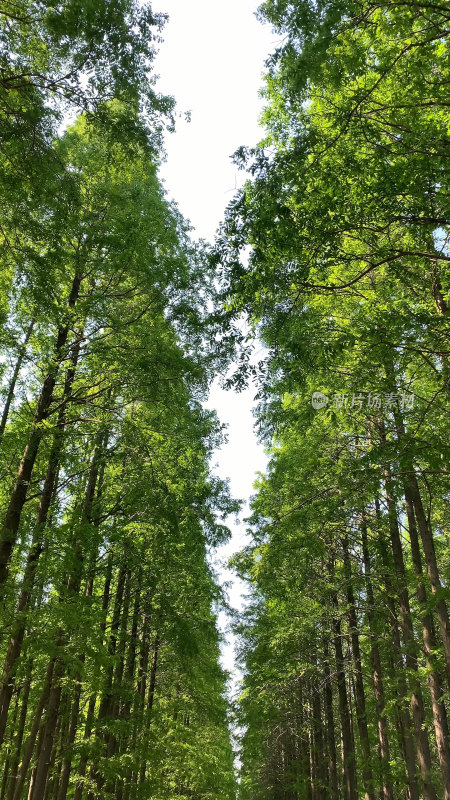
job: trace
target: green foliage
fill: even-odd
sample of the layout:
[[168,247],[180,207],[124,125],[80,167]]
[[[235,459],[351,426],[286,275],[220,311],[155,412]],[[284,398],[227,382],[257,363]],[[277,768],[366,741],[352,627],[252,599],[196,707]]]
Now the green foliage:
[[[449,80],[448,11],[442,4],[309,2],[264,2],[259,13],[282,37],[279,48],[269,60],[264,92],[266,137],[258,148],[236,152],[236,162],[251,171],[251,178],[229,206],[217,252],[222,264],[222,299],[231,325],[244,313],[267,353],[258,370],[260,404],[257,416],[261,437],[272,453],[267,473],[257,484],[251,520],[252,544],[234,561],[240,573],[253,586],[252,602],[240,627],[245,680],[237,717],[243,730],[241,798],[375,797],[437,797],[448,780],[448,741],[445,676],[448,671],[448,550],[445,531],[448,520],[448,304],[449,300],[448,177],[449,112],[444,89]],[[330,398],[325,408],[315,411],[310,402],[315,390]],[[245,351],[233,381],[238,385],[246,378]]]
[[238,508],[225,483],[210,472],[209,460],[224,435],[216,416],[202,408],[216,365],[214,324],[207,313],[214,298],[214,279],[203,249],[190,240],[189,227],[174,204],[168,203],[158,177],[163,126],[171,124],[172,100],[155,95],[150,67],[163,19],[144,4],[127,2],[8,3],[0,12],[0,72],[2,252],[5,266],[0,285],[3,417],[0,438],[0,503],[2,512],[1,721],[2,797],[110,798],[234,798],[235,780],[226,695],[226,676],[221,668],[216,613],[223,599],[207,560],[208,551],[229,538],[224,519]]

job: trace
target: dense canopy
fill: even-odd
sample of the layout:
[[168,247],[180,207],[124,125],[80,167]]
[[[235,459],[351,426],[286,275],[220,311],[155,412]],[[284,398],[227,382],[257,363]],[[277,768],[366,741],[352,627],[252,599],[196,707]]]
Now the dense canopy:
[[[279,45],[266,64],[262,142],[234,154],[249,179],[231,202],[214,244],[196,243],[178,208],[167,198],[159,176],[164,134],[174,127],[174,100],[157,93],[152,67],[166,17],[135,0],[6,0],[0,9],[0,768],[0,800],[188,800],[450,800],[449,700],[450,696],[449,546],[450,222],[450,8],[437,0],[266,0],[257,14],[275,29]],[[233,618],[243,676],[239,699],[231,702],[221,661],[217,617],[225,602],[209,554],[228,539],[227,517],[240,507],[211,467],[211,456],[224,440],[223,427],[205,403],[213,380],[227,372],[230,392],[253,380],[257,392],[256,425],[269,455],[267,471],[258,478],[250,509],[249,544],[232,558],[232,566],[250,589],[247,607]]]
[[[264,3],[259,13],[278,30],[282,43],[271,59],[264,92],[266,136],[257,149],[237,151],[236,158],[253,176],[229,207],[221,241],[225,256],[223,293],[231,318],[244,312],[269,354],[260,371],[259,427],[271,453],[267,474],[259,479],[251,518],[252,544],[234,560],[240,573],[253,587],[252,602],[238,626],[245,677],[238,715],[243,730],[241,798],[420,798],[450,798],[450,757],[447,713],[450,671],[450,632],[448,612],[449,549],[449,260],[449,10],[444,4],[415,2]],[[247,264],[238,255],[251,245]]]

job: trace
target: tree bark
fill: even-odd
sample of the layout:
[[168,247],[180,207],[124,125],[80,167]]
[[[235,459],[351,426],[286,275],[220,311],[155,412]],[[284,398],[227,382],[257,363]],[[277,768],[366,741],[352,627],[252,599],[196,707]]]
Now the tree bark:
[[335,729],[333,705],[333,693],[330,668],[328,642],[325,638],[324,643],[324,659],[323,663],[324,677],[324,703],[326,718],[326,729],[329,766],[330,800],[338,800],[339,796],[338,776],[337,767],[337,757],[335,739]]
[[359,641],[355,601],[353,589],[351,566],[347,534],[342,537],[344,560],[344,567],[346,579],[346,591],[348,610],[347,610],[350,632],[353,667],[355,679],[355,704],[362,759],[362,776],[366,800],[375,800],[375,796],[371,760],[371,749],[368,729],[365,693],[362,670],[362,662]]
[[55,666],[56,659],[52,659],[48,666],[43,690],[40,697],[35,713],[30,733],[25,746],[24,754],[15,785],[14,790],[13,800],[22,800],[22,794],[29,766],[32,758],[36,740],[39,732],[42,717],[48,702],[52,685],[53,674]]
[[[397,512],[389,469],[385,473],[385,488],[392,550],[397,580],[397,593],[400,611],[400,621],[405,649],[406,664],[412,676],[413,674],[418,672],[417,651],[411,615],[402,547],[398,522]],[[425,713],[422,692],[418,678],[413,676],[410,684],[411,692],[411,705],[420,774],[424,800],[437,800],[437,794],[431,778],[432,772],[431,755],[427,731],[425,729]]]
[[450,690],[450,623],[447,605],[442,595],[443,590],[438,569],[433,537],[423,506],[418,482],[414,473],[408,473],[407,482],[409,497],[413,507],[422,543],[428,575],[431,585],[432,591],[436,596],[436,612],[445,654],[447,670],[448,685]]
[[[138,633],[139,619],[141,607],[141,594],[142,570],[139,566],[136,585],[129,644],[126,658],[125,673],[125,699],[119,712],[120,718],[124,720],[130,720],[131,709],[132,705],[132,694],[135,689],[134,679],[136,663],[136,655],[138,643]],[[128,733],[124,730],[120,743],[120,752],[126,752],[129,747],[133,744]],[[116,800],[122,800],[124,793],[123,780],[116,789]]]
[[9,415],[10,408],[14,398],[16,385],[26,353],[26,348],[34,328],[35,320],[32,320],[29,325],[19,352],[9,386],[4,408],[0,422],[0,446],[1,446]]
[[[21,517],[39,448],[44,432],[43,424],[49,415],[60,362],[62,360],[69,333],[69,325],[59,328],[55,344],[53,363],[44,381],[38,401],[30,432],[10,498],[0,534],[0,589],[1,591],[7,579],[9,571],[9,563],[17,538]],[[78,298],[81,282],[81,274],[77,273],[74,278],[68,301],[68,307],[73,308]]]
[[443,699],[443,691],[441,679],[434,654],[436,647],[436,639],[432,616],[427,609],[427,595],[424,583],[421,557],[418,534],[411,495],[408,488],[405,488],[405,503],[407,515],[412,557],[416,576],[418,580],[416,589],[418,601],[422,611],[422,627],[424,646],[427,662],[428,680],[432,705],[436,741],[443,783],[445,800],[450,800],[450,761],[449,732],[446,708]]
[[[337,590],[331,590],[331,603],[333,610],[332,626],[336,664],[336,680],[338,693],[342,740],[342,745],[344,789],[344,800],[358,800],[355,753],[352,730],[346,681],[345,666],[342,644],[342,635]],[[334,578],[332,563],[329,567],[330,579]]]
[[[150,719],[154,703],[158,662],[158,656],[161,642],[160,642],[158,632],[155,637],[153,649],[153,656],[151,669],[148,695],[147,702],[147,726],[150,722]],[[146,769],[147,767],[145,759],[141,765],[139,781],[139,785],[142,786],[145,782]]]
[[313,727],[313,755],[315,779],[314,784],[314,800],[326,800],[325,760],[322,714],[321,696],[318,688],[312,685],[311,690],[312,719]]
[[419,790],[416,773],[416,761],[414,744],[411,734],[411,717],[408,709],[409,703],[407,682],[405,678],[403,658],[394,592],[392,581],[392,572],[393,566],[389,557],[382,526],[381,512],[378,497],[375,501],[377,520],[379,526],[378,539],[384,570],[384,579],[387,591],[387,601],[389,613],[389,621],[395,658],[395,671],[400,701],[400,733],[401,743],[404,755],[409,795],[409,800],[419,800]]
[[[83,753],[80,759],[78,770],[78,778],[74,794],[74,800],[81,800],[83,793],[85,776],[88,762],[88,758],[86,753]],[[96,695],[92,695],[89,701],[88,712],[87,712],[84,736],[85,743],[89,740],[91,736],[93,728],[96,702]]]
[[26,719],[28,708],[28,703],[31,684],[32,666],[32,660],[27,665],[26,677],[23,696],[21,706],[21,710],[15,743],[15,753],[11,768],[8,785],[7,800],[12,800],[14,794],[20,760],[21,751],[25,728]]
[[[128,571],[123,564],[119,570],[118,580],[116,590],[110,636],[108,646],[108,652],[112,660],[116,654],[117,648],[117,642],[120,629],[121,616]],[[104,733],[101,729],[106,721],[111,717],[113,709],[114,697],[113,693],[114,683],[114,667],[111,659],[111,663],[108,667],[105,686],[100,704],[97,721],[100,725],[100,729],[97,735],[101,736],[107,747],[110,740],[110,735]],[[104,778],[99,770],[97,765],[92,765],[91,774],[97,785],[99,793],[103,791],[103,786]],[[89,792],[88,798],[92,797],[92,792]]]
[[[3,775],[0,792],[0,796],[1,800],[4,798],[8,781],[12,757],[12,752],[13,746],[11,740],[4,756],[3,771]],[[19,690],[16,695],[14,710],[11,722],[11,725],[13,732],[16,728],[17,719],[20,703],[20,697],[21,691]]]
[[371,647],[370,652],[373,680],[373,686],[377,715],[378,738],[383,780],[383,800],[394,800],[394,790],[391,776],[390,759],[390,749],[388,733],[388,725],[385,710],[385,698],[382,667],[380,652],[378,645],[378,632],[374,614],[375,602],[372,581],[371,562],[368,541],[366,516],[362,513],[361,520],[362,550],[363,555],[367,601],[366,613],[371,637]]
[[58,420],[48,463],[46,475],[40,501],[32,544],[28,556],[20,593],[17,605],[14,626],[4,664],[0,687],[0,744],[3,740],[14,683],[13,678],[15,667],[21,653],[29,610],[34,588],[37,566],[44,547],[44,532],[48,518],[49,510],[57,489],[60,459],[63,442],[63,434],[66,417],[66,411],[72,388],[79,352],[80,342],[78,341],[72,350],[72,360],[71,367],[67,372],[62,401],[58,415]]
[[[49,769],[52,750],[58,719],[59,706],[61,698],[61,679],[64,671],[62,657],[58,656],[56,661],[44,725],[41,751],[37,762],[35,775],[29,800],[39,800],[44,796]],[[83,504],[82,519],[91,525],[92,519],[92,512],[99,473],[99,460],[101,452],[101,444],[105,435],[104,431],[100,431],[95,445]],[[80,591],[84,560],[84,555],[79,536],[77,534],[74,549],[74,557],[67,581],[67,593],[72,596],[78,595]],[[60,629],[56,646],[59,651],[68,644],[68,634]]]
[[[111,549],[108,556],[102,602],[102,620],[100,626],[101,637],[100,638],[99,647],[103,646],[106,628],[107,614],[109,608],[111,587],[113,564],[113,553]],[[85,776],[89,759],[86,752],[81,757],[78,772],[79,778],[75,789],[74,800],[81,800],[83,792]],[[86,742],[90,739],[94,725],[94,718],[96,702],[96,696],[94,695],[90,698],[85,728],[84,737]]]
[[[432,593],[436,596],[435,606],[445,655],[448,687],[450,691],[450,622],[447,604],[443,596],[443,590],[438,567],[432,530],[424,509],[419,485],[414,467],[413,459],[406,440],[406,431],[403,417],[398,404],[393,410],[397,439],[400,451],[399,456],[406,473],[404,480],[409,496],[409,501],[413,507],[416,521],[422,543],[428,577],[431,583]],[[394,366],[392,362],[385,364],[385,372],[391,389],[394,394],[396,389]],[[447,306],[441,309],[441,313],[447,313]],[[386,437],[382,426],[381,431],[382,439]]]

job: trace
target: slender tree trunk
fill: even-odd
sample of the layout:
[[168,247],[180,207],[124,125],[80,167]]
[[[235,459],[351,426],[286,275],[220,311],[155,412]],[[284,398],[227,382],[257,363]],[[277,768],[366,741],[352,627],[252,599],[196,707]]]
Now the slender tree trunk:
[[[385,471],[385,488],[392,550],[397,579],[397,589],[400,611],[400,620],[405,648],[406,664],[412,676],[418,671],[417,652],[410,609],[404,562],[396,508],[389,469]],[[425,714],[423,698],[418,676],[411,678],[411,704],[419,766],[424,800],[437,800],[437,794],[431,778],[432,770],[431,754],[427,732],[425,728]]]
[[1,446],[8,419],[11,406],[14,399],[16,385],[26,353],[26,348],[32,333],[35,322],[33,319],[29,325],[19,352],[11,380],[9,386],[4,408],[0,422],[0,446]]
[[[419,485],[406,438],[406,432],[403,417],[399,407],[393,409],[397,438],[400,448],[400,458],[406,469],[405,485],[408,491],[409,502],[412,504],[423,548],[427,572],[432,588],[432,592],[436,597],[435,605],[446,661],[448,687],[450,691],[450,622],[447,604],[442,594],[443,590],[438,567],[432,530],[424,509]],[[391,389],[395,394],[396,386],[394,366],[392,361],[385,365],[385,370]],[[447,305],[437,306],[440,313],[447,313]],[[437,270],[437,282],[435,286],[439,295],[440,287],[439,273]],[[384,427],[381,431],[382,439],[385,438]]]
[[[317,800],[316,771],[316,763],[314,745],[314,733],[315,733],[312,715],[311,690],[310,682],[309,679],[306,685],[308,698],[308,701],[305,709],[307,717],[308,743],[309,763],[309,779],[311,787],[311,796],[312,800]],[[283,767],[281,764],[281,770]]]
[[[34,786],[34,782],[36,773],[36,766],[32,766],[30,774],[29,786],[27,796],[27,800],[31,800]],[[39,759],[41,751],[42,744],[44,732],[44,727],[40,727],[36,750],[36,759]]]
[[[154,703],[156,687],[156,682],[158,663],[158,656],[161,643],[159,637],[158,632],[155,637],[153,649],[153,656],[151,669],[148,695],[147,702],[147,726],[149,725]],[[147,769],[146,761],[142,762],[140,772],[139,785],[141,786],[145,783],[146,767]]]
[[436,611],[446,659],[448,685],[450,690],[450,623],[447,605],[442,595],[443,591],[438,568],[432,532],[424,510],[417,478],[412,472],[407,475],[407,482],[409,498],[413,506],[422,543],[428,575],[433,592],[436,596]]
[[390,764],[390,750],[387,719],[385,713],[385,698],[380,651],[378,645],[378,634],[374,611],[375,604],[372,580],[370,553],[368,545],[366,514],[362,514],[361,521],[362,547],[367,597],[367,616],[371,638],[371,649],[370,653],[372,668],[374,694],[377,713],[377,722],[380,754],[383,779],[383,794],[384,800],[393,800],[394,794]]
[[[41,751],[36,766],[36,771],[30,796],[30,800],[40,800],[44,795],[49,769],[51,756],[58,719],[59,706],[61,698],[61,680],[63,673],[63,663],[62,658],[58,656],[55,666],[48,704],[46,719],[44,725]],[[99,473],[99,460],[101,452],[101,444],[105,435],[104,431],[100,431],[95,446],[85,493],[82,514],[82,520],[92,524],[92,512]],[[74,558],[67,582],[66,592],[73,597],[79,594],[81,585],[84,560],[84,555],[79,536],[77,534],[74,549]],[[68,634],[60,630],[56,646],[59,651],[68,644]]]
[[148,698],[147,707],[148,711],[148,715],[150,718],[153,708],[156,689],[156,683],[159,653],[161,642],[158,633],[155,636],[153,651],[153,657],[150,675]]
[[[141,644],[141,651],[139,663],[137,691],[139,696],[139,715],[141,728],[143,728],[143,720],[145,709],[147,675],[150,652],[150,640],[149,631],[150,621],[151,603],[150,596],[147,596],[145,604],[142,627]],[[137,770],[135,778],[136,789],[134,793],[137,793],[138,780],[141,770]]]
[[[115,657],[117,649],[117,641],[120,628],[121,615],[125,588],[128,571],[124,566],[121,566],[119,572],[115,598],[113,616],[111,626],[111,632],[109,640],[108,651],[112,660]],[[114,668],[112,662],[108,669],[105,690],[101,702],[99,712],[99,721],[109,717],[112,708],[113,698],[113,690]]]
[[[57,729],[58,717],[61,695],[61,679],[63,671],[63,667],[61,659],[57,658],[55,664],[47,708],[46,718],[43,726],[41,746],[36,766],[36,770],[32,786],[30,784],[29,800],[39,800],[44,797],[48,772],[50,767],[54,741],[54,736]],[[60,648],[63,644],[62,637],[59,644]]]
[[[134,689],[134,680],[136,661],[136,656],[138,641],[138,634],[139,618],[141,606],[141,593],[142,569],[138,567],[138,572],[132,618],[129,644],[127,653],[125,669],[125,686],[126,698],[121,709],[119,711],[119,715],[122,720],[129,721],[131,712],[132,700],[132,693]],[[130,745],[130,735],[124,732],[120,745],[120,752],[126,752]],[[121,782],[116,791],[116,800],[122,800],[124,791],[123,782]],[[134,753],[134,747],[130,748]]]
[[[67,734],[63,741],[63,757],[58,786],[54,796],[59,800],[65,800],[68,788],[73,753],[72,752],[77,732],[81,692],[81,674],[76,675],[76,682],[74,692],[74,697],[72,702]],[[84,653],[81,660],[84,664]]]
[[51,689],[56,659],[52,659],[48,666],[43,690],[40,697],[35,713],[30,733],[26,743],[22,761],[15,785],[13,800],[22,800],[22,794],[28,770],[34,751],[36,741],[40,728],[42,716],[48,703]]
[[67,696],[61,702],[57,714],[57,718],[55,734],[53,740],[49,762],[48,772],[49,776],[46,783],[44,795],[44,800],[52,800],[52,797],[57,794],[59,779],[58,771],[55,766],[63,750],[64,741],[66,734],[68,721],[65,715],[66,706],[69,699]]
[[[115,672],[113,680],[113,699],[111,705],[111,712],[110,716],[111,722],[118,719],[120,715],[121,689],[123,683],[123,679],[125,666],[125,654],[127,629],[130,603],[131,589],[131,572],[127,568],[123,607],[120,622],[119,645],[117,651],[119,659]],[[107,739],[106,755],[109,759],[116,753],[118,744],[117,737],[111,731]]]
[[321,702],[321,696],[317,687],[311,685],[311,693],[312,719],[314,736],[313,737],[313,756],[315,777],[314,788],[314,796],[315,800],[326,800],[325,762],[322,713]]
[[297,778],[300,782],[300,788],[301,796],[307,800],[311,800],[311,788],[309,760],[305,735],[305,716],[306,704],[304,686],[304,679],[303,676],[297,679],[297,699],[296,708],[298,709],[297,720],[298,762]]
[[346,580],[346,590],[348,609],[348,619],[350,631],[353,668],[355,679],[355,704],[362,759],[362,776],[366,800],[375,800],[375,796],[371,760],[371,749],[368,730],[365,692],[362,671],[362,662],[360,650],[356,611],[352,580],[351,566],[347,535],[345,534],[342,539]]
[[[336,680],[338,691],[339,706],[341,726],[344,787],[344,800],[357,800],[358,796],[357,787],[355,753],[346,681],[345,663],[342,645],[342,635],[337,590],[332,590],[331,595],[331,604],[334,611],[332,621],[336,666]],[[333,579],[333,568],[330,563],[329,568],[330,578]]]
[[136,666],[136,655],[138,643],[138,634],[139,618],[141,607],[141,597],[142,569],[138,568],[137,584],[135,591],[135,597],[133,609],[132,622],[129,646],[127,655],[126,668],[125,672],[128,690],[131,696],[125,701],[122,716],[129,717],[132,702],[131,693],[133,691],[135,670]]
[[333,705],[333,693],[330,668],[328,641],[324,639],[324,657],[323,666],[324,674],[324,703],[326,719],[326,729],[329,764],[330,800],[338,800],[339,796],[336,747],[335,740],[335,729]]
[[[40,444],[44,433],[44,423],[48,417],[51,405],[58,372],[59,363],[63,357],[64,349],[68,340],[69,328],[67,324],[59,329],[55,344],[53,364],[44,380],[28,439],[19,468],[0,533],[0,591],[6,582],[9,570],[8,566],[18,533],[22,511],[26,498]],[[78,298],[81,281],[81,275],[76,273],[68,300],[68,307],[72,309]]]
[[26,672],[26,677],[24,687],[24,691],[21,706],[21,711],[17,729],[17,733],[15,743],[15,753],[11,768],[8,785],[7,800],[12,800],[14,794],[20,760],[21,751],[25,728],[26,719],[28,708],[28,703],[31,684],[32,666],[32,661],[29,661]]
[[445,800],[450,800],[450,760],[449,733],[446,709],[443,699],[443,691],[441,679],[434,654],[436,647],[436,640],[432,616],[427,609],[427,595],[423,579],[422,563],[418,535],[411,496],[408,488],[405,488],[405,499],[412,556],[417,582],[417,596],[422,612],[422,626],[424,646],[427,662],[428,680],[432,704],[436,741],[443,783]]
[[14,686],[13,676],[16,664],[21,653],[28,615],[34,588],[37,566],[44,547],[44,532],[51,504],[57,490],[60,458],[63,441],[63,434],[66,417],[66,411],[72,388],[79,352],[80,342],[78,341],[72,350],[72,363],[70,368],[67,372],[62,402],[59,410],[57,425],[49,458],[46,476],[40,500],[33,540],[28,556],[20,593],[17,605],[14,626],[4,664],[1,681],[0,698],[0,743],[2,742],[6,725],[10,701]]
[[[64,752],[57,795],[57,800],[65,800],[68,788],[73,754],[73,749],[77,732],[82,685],[81,680],[81,671],[79,671],[75,678],[74,696],[72,703],[67,735],[64,742],[63,753]],[[80,655],[81,669],[85,662],[85,653]]]
[[[85,778],[88,761],[88,756],[84,752],[80,759],[78,770],[78,778],[74,794],[74,800],[81,800],[83,794],[84,784],[84,778]],[[89,701],[84,734],[84,739],[86,743],[89,740],[91,736],[93,728],[95,713],[96,695],[92,695]]]
[[[111,585],[113,565],[113,552],[111,549],[108,556],[102,602],[102,620],[100,626],[100,631],[101,635],[99,643],[99,649],[103,646],[106,628],[107,614],[110,602]],[[81,800],[84,786],[84,780],[86,773],[88,762],[88,756],[86,752],[81,756],[78,772],[79,778],[75,789],[74,800]],[[90,698],[84,734],[85,743],[90,739],[94,725],[94,718],[96,702],[96,696],[94,695]]]
[[419,800],[419,789],[416,774],[416,761],[414,744],[411,734],[411,717],[408,709],[409,701],[409,694],[404,672],[403,656],[392,580],[393,565],[390,560],[384,536],[379,501],[376,497],[375,504],[376,512],[379,529],[378,536],[379,546],[384,569],[384,578],[387,591],[387,600],[392,640],[395,657],[395,671],[400,701],[400,735],[405,761],[408,784],[408,788],[410,800]]
[[[56,800],[65,800],[67,794],[70,776],[74,746],[77,732],[82,686],[82,672],[86,658],[86,652],[81,652],[78,658],[79,668],[74,680],[74,694],[65,744],[59,784]],[[89,482],[84,509],[84,516],[92,525],[95,532],[98,528],[100,523],[99,511],[103,487],[104,472],[103,463],[98,464],[99,453],[95,458],[95,468],[92,472],[92,478]],[[96,558],[98,554],[98,543],[94,542],[90,566],[86,583],[85,597],[92,597],[94,585],[94,567]],[[106,433],[103,440],[101,448],[102,454],[107,443],[108,434]],[[95,507],[94,506],[93,495],[97,484]]]
[[[12,735],[4,758],[3,775],[0,793],[1,800],[4,798],[8,781],[12,757],[12,752],[13,746],[11,742]],[[13,715],[11,722],[12,731],[15,731],[20,703],[20,689],[16,696]]]
[[[114,668],[112,660],[116,654],[118,637],[120,630],[121,616],[128,571],[123,564],[119,570],[112,621],[108,647],[108,652],[112,662],[108,668],[104,690],[100,705],[97,722],[100,724],[99,734],[106,743],[107,748],[110,740],[110,734],[105,735],[101,730],[102,724],[112,716],[114,699],[113,691],[114,687]],[[91,777],[96,782],[99,792],[103,792],[103,787],[104,777],[99,771],[96,765],[92,765],[91,772]],[[87,797],[92,797],[92,791]]]

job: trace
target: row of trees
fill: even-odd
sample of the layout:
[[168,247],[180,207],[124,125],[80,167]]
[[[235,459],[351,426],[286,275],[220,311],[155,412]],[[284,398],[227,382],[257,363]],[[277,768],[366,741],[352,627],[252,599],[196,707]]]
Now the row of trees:
[[[254,368],[260,375],[259,427],[272,453],[267,473],[259,479],[251,518],[252,544],[234,559],[239,572],[252,586],[251,602],[238,627],[245,678],[237,715],[243,730],[240,798],[300,799],[450,798],[450,764],[448,706],[450,670],[449,582],[449,320],[449,110],[448,106],[450,13],[445,4],[408,0],[402,2],[266,0],[260,14],[278,29],[281,45],[271,59],[265,87],[267,137],[255,151],[239,150],[237,160],[252,170],[252,178],[230,206],[220,242],[224,297],[231,319],[244,312],[266,347],[267,360],[256,370],[246,351],[236,381]],[[326,398],[313,408],[312,393],[321,391]],[[247,263],[239,255],[251,245]]]
[[2,512],[0,540],[1,639],[0,644],[0,795],[3,800],[113,797],[128,800],[153,797],[233,798],[235,792],[224,675],[220,667],[215,610],[222,599],[207,560],[207,551],[229,535],[220,520],[235,508],[225,485],[210,473],[209,458],[223,436],[216,418],[201,405],[217,362],[209,343],[215,338],[207,323],[209,268],[201,249],[191,244],[188,228],[175,207],[167,202],[157,176],[163,128],[172,125],[173,100],[155,95],[150,68],[162,21],[150,8],[134,2],[21,2],[3,4],[0,11],[1,319],[0,503]]

